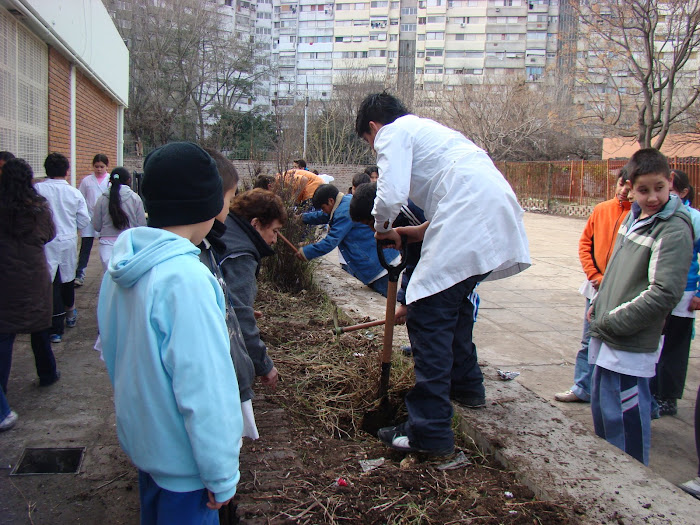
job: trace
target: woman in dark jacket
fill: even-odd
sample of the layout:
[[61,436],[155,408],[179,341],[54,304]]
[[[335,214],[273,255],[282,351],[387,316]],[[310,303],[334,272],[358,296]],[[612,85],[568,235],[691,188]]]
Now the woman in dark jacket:
[[49,338],[52,315],[52,286],[43,246],[55,237],[55,229],[51,212],[47,201],[35,191],[32,183],[33,171],[24,159],[13,159],[4,164],[0,178],[0,288],[4,297],[0,304],[0,386],[2,393],[0,400],[0,430],[7,430],[13,426],[17,419],[17,414],[10,410],[5,397],[11,365],[13,342],[17,333],[30,333],[33,352],[40,386],[47,386],[57,381],[59,377]]
[[263,385],[275,387],[279,373],[267,353],[267,348],[260,338],[253,306],[257,293],[257,277],[262,257],[275,255],[271,247],[277,240],[277,234],[287,217],[287,212],[281,199],[270,191],[257,188],[236,196],[232,203],[230,212],[225,222],[226,230],[221,239],[225,245],[223,252],[218,253],[219,264],[227,284],[248,353],[254,364],[256,376],[260,377]]

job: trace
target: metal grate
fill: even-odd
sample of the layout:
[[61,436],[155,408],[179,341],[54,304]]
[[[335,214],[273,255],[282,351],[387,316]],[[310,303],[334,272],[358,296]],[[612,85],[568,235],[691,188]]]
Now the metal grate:
[[10,475],[63,474],[75,474],[79,473],[85,451],[85,447],[75,447],[73,448],[26,448],[17,464]]

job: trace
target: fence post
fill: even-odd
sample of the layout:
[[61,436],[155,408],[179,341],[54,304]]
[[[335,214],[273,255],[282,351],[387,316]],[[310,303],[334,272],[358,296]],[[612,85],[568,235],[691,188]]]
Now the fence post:
[[569,200],[569,204],[571,204],[573,193],[573,189],[574,177],[573,179],[574,171],[574,163],[573,159],[570,163],[570,181]]
[[552,196],[553,178],[553,167],[552,163],[548,163],[547,185],[546,188],[546,202],[547,212],[551,212],[551,200]]

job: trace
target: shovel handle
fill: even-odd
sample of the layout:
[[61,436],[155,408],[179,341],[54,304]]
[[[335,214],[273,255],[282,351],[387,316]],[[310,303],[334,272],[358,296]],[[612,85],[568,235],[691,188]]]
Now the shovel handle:
[[297,254],[298,254],[298,250],[296,246],[292,243],[280,232],[277,233],[278,237],[286,244]]
[[349,326],[345,327],[337,327],[333,328],[333,333],[338,336],[344,333],[382,325],[386,322],[383,319]]
[[385,322],[381,360],[382,364],[390,364],[391,360],[393,341],[393,336],[395,320],[395,310],[397,291],[397,281],[393,280],[389,280],[387,290],[387,296]]
[[[401,236],[401,261],[396,265],[392,265],[386,261],[384,254],[384,246],[391,244],[390,241],[384,240],[377,240],[377,254],[381,265],[387,270],[390,282],[397,282],[401,272],[406,266],[407,261],[406,252],[406,248],[407,240],[406,236]],[[393,318],[392,320],[392,327],[393,325]]]

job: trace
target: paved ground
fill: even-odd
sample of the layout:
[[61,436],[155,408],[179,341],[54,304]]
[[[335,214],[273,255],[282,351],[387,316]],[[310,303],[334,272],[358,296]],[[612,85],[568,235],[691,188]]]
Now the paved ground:
[[[577,291],[584,278],[578,258],[578,241],[585,222],[579,219],[527,213],[525,219],[533,263],[531,268],[512,278],[482,284],[478,289],[482,300],[475,332],[475,339],[480,359],[494,369],[500,368],[521,372],[516,381],[563,410],[565,414],[593,431],[589,404],[564,404],[553,401],[553,394],[571,387],[575,357],[580,345],[584,300]],[[652,423],[652,446],[650,466],[654,471],[675,485],[696,476],[698,466],[694,443],[693,414],[695,397],[700,379],[700,342],[696,339],[693,343],[684,399],[679,401],[679,414],[674,417],[664,417]],[[384,300],[336,268],[336,255],[330,254],[319,269],[319,279],[340,306],[359,320],[365,317],[384,318]],[[406,340],[405,330],[399,329],[397,333],[398,342]],[[343,279],[344,286],[330,286],[331,279]]]

